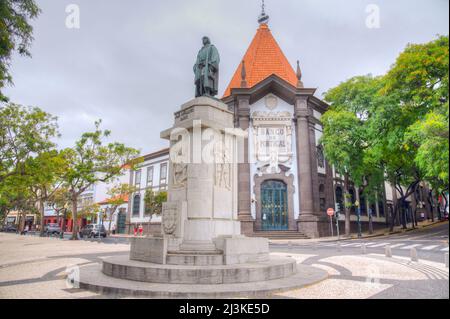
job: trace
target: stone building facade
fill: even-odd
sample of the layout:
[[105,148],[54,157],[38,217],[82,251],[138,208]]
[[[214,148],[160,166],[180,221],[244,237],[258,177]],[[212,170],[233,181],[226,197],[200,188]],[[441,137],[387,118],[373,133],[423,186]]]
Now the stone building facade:
[[[330,106],[315,96],[316,89],[305,87],[302,81],[302,74],[299,62],[295,71],[287,59],[270,31],[267,20],[263,20],[224,94],[222,99],[235,114],[235,126],[248,132],[248,137],[245,141],[245,162],[239,164],[239,189],[238,208],[243,232],[247,235],[289,237],[315,237],[331,235],[330,225],[326,212],[327,208],[336,208],[341,211],[343,206],[337,206],[342,188],[342,180],[325,160],[320,141],[322,134],[321,118]],[[377,213],[375,222],[385,222],[379,208],[384,212],[385,201],[384,196],[380,194],[380,204],[375,205],[372,214]],[[362,221],[367,222],[367,210],[362,212]],[[356,215],[351,219],[356,221]],[[353,202],[358,198],[354,196]]]

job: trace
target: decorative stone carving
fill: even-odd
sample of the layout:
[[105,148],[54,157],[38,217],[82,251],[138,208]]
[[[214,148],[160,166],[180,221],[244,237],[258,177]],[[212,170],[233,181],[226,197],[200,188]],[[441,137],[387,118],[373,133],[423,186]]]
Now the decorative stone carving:
[[321,168],[325,168],[325,162],[323,149],[322,145],[318,145],[317,148],[317,158],[318,166]]
[[175,163],[173,166],[174,171],[173,176],[173,187],[176,188],[181,188],[186,186],[187,176],[187,168],[188,168],[187,164],[179,163]]
[[222,146],[222,143],[216,143],[214,148],[215,160],[215,185],[219,187],[224,188],[231,190],[231,163],[229,157],[230,150],[226,146]]
[[253,134],[254,150],[257,163],[257,168],[260,174],[271,174],[289,171],[292,166],[292,160],[293,156],[292,147],[292,114],[286,111],[282,112],[263,112],[257,111],[252,114],[253,124]]
[[162,215],[162,223],[164,234],[170,235],[174,234],[175,231],[177,227],[178,213],[178,207],[177,203],[169,202],[168,202],[164,204],[164,207]]
[[272,95],[267,95],[265,99],[265,104],[268,109],[273,110],[278,106],[278,100],[276,96]]

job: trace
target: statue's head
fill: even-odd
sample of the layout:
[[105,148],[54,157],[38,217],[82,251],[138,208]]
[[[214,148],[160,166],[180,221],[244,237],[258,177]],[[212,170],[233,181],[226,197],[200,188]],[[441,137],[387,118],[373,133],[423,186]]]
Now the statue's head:
[[210,37],[205,36],[202,38],[203,44],[204,45],[206,45],[211,43],[210,39],[208,38]]

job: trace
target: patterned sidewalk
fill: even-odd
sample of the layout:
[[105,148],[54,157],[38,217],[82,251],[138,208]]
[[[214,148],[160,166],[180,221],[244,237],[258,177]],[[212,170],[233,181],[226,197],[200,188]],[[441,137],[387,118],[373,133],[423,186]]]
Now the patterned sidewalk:
[[[326,270],[330,275],[329,279],[308,287],[274,295],[274,298],[306,298],[310,299],[337,298],[449,298],[449,271],[443,263],[426,261],[412,262],[407,258],[401,257],[387,258],[379,254],[326,256],[321,256],[316,253],[307,254],[281,253],[273,253],[273,255],[291,256],[301,263]],[[62,241],[57,239],[0,234],[0,298],[108,298],[97,294],[74,288],[66,281],[67,274],[73,266],[100,262],[102,258],[128,254],[129,246],[124,244],[107,244],[84,241]]]

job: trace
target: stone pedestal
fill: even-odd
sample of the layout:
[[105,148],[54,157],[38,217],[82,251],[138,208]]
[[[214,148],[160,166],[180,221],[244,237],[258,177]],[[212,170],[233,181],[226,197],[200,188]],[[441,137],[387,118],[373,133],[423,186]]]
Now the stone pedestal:
[[227,133],[228,128],[233,129],[233,114],[222,101],[201,97],[187,103],[176,113],[174,126],[161,134],[163,138],[171,139],[169,177],[168,202],[163,205],[161,237],[131,238],[130,258],[123,256],[104,260],[102,267],[84,267],[81,271],[80,287],[107,293],[141,295],[156,297],[210,297],[267,294],[285,289],[290,289],[323,280],[328,273],[308,266],[298,265],[293,258],[269,258],[269,247],[267,238],[249,238],[242,235],[238,216],[237,193],[238,187],[236,152],[236,139]]
[[[199,97],[181,106],[181,110],[176,113],[173,127],[161,133],[161,137],[170,140],[170,154],[168,202],[163,205],[162,220],[163,245],[160,238],[144,239],[144,244],[134,240],[131,246],[131,256],[145,256],[135,260],[162,260],[159,256],[171,255],[167,262],[187,263],[191,260],[210,260],[216,264],[219,258],[200,258],[201,253],[207,256],[222,254],[222,261],[224,265],[268,260],[268,239],[248,238],[241,235],[241,229],[238,217],[238,204],[237,147],[234,132],[234,113],[228,109],[227,105],[218,100],[206,97]],[[158,257],[153,258],[142,253],[142,245],[150,245]],[[165,249],[164,253],[155,250]]]

